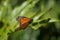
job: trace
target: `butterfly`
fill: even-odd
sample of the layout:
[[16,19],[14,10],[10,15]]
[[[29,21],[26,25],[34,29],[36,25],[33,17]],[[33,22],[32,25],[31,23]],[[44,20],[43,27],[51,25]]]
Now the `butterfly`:
[[25,29],[31,22],[32,24],[33,19],[31,19],[27,17],[22,16],[18,16],[17,20],[20,24],[20,26],[16,29],[18,30]]

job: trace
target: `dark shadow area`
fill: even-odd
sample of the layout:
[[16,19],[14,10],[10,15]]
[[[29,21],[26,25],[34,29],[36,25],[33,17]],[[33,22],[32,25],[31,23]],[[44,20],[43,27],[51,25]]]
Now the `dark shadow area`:
[[42,28],[44,27],[40,28],[40,34],[37,38],[37,40],[47,40],[45,39],[50,40],[51,40],[51,37],[54,36],[56,37],[56,40],[57,40],[57,39],[60,35],[60,33],[58,33],[54,23],[49,23],[46,27],[48,28]]
[[60,20],[60,12],[58,15],[58,19]]
[[0,22],[0,27],[1,29],[4,24],[1,20]]
[[54,1],[58,4],[60,4],[60,0],[56,0]]

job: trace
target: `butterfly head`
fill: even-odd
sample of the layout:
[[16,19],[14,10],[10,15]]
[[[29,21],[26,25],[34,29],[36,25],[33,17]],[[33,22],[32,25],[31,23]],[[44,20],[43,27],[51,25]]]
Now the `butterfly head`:
[[18,16],[16,19],[19,21],[25,17],[22,16]]

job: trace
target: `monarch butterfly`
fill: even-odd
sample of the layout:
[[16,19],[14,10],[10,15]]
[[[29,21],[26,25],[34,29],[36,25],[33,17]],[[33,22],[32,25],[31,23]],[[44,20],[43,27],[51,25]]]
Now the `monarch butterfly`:
[[32,21],[32,19],[22,16],[18,16],[17,20],[20,24],[20,26],[16,29],[18,30],[25,29]]

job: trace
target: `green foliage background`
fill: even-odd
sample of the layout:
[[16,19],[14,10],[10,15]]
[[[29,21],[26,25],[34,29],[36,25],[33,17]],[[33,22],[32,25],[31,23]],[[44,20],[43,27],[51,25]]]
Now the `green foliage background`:
[[[44,33],[41,34],[41,29],[39,28],[43,28],[45,29],[43,30],[48,29],[48,28],[48,24],[50,27],[50,24],[54,23],[55,26],[54,27],[53,28],[53,26],[49,28],[49,29],[51,32],[47,31],[50,33],[52,33],[50,34],[49,34],[47,33],[48,34],[48,37],[46,34],[43,38],[42,36],[42,39],[43,40],[49,40],[49,37],[48,39],[49,35],[51,35],[52,35],[53,32],[56,31],[58,32],[56,33],[60,33],[60,0],[0,0],[0,40],[41,40],[41,39],[39,39],[42,34],[43,37],[43,34],[44,34],[47,32]],[[28,26],[26,29],[17,31],[16,33],[15,31],[16,27],[20,26],[19,25],[19,24],[16,19],[18,16],[23,16],[33,19],[33,22],[29,25]],[[55,36],[50,38],[52,39],[50,40],[56,40]],[[54,28],[55,27],[57,29],[55,30],[54,29]],[[59,38],[60,38],[59,36],[58,40],[60,40]],[[49,19],[51,20],[48,20]],[[51,28],[53,29],[50,29]]]

